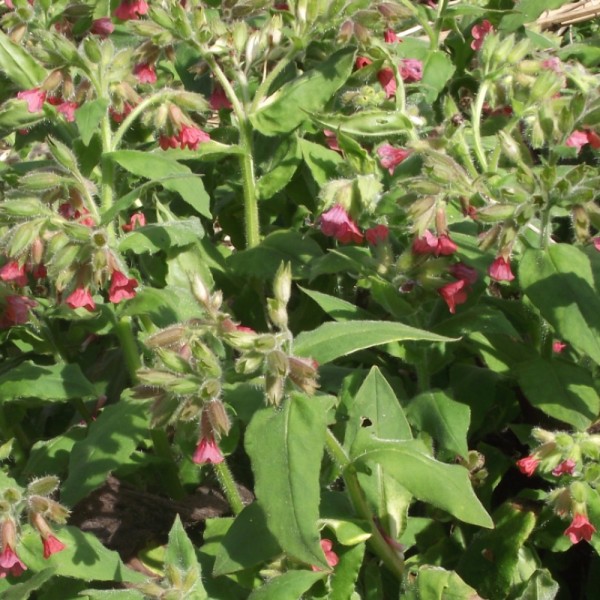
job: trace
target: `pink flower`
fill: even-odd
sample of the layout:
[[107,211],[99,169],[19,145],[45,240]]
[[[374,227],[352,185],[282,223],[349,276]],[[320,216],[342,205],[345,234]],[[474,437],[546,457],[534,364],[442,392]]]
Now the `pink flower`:
[[502,256],[498,256],[489,267],[488,272],[491,278],[497,281],[512,281],[515,277],[511,270],[510,263]]
[[48,559],[51,555],[61,551],[67,547],[53,535],[51,535],[46,538],[42,538],[43,548],[43,555],[45,559]]
[[17,93],[17,98],[26,101],[28,106],[28,112],[33,113],[39,112],[42,110],[43,104],[46,98],[46,92],[38,88],[32,88],[34,89],[26,90]]
[[393,30],[389,29],[387,29],[384,33],[384,41],[387,43],[394,43],[399,41],[399,40],[396,34]]
[[589,144],[595,149],[600,149],[600,135],[595,132],[590,130],[586,132]]
[[561,60],[557,57],[553,57],[543,60],[541,64],[542,68],[550,70],[558,74],[562,74],[562,65]]
[[381,165],[389,171],[390,175],[393,175],[396,166],[403,162],[410,154],[410,151],[402,148],[396,148],[388,144],[383,144],[376,150],[380,158]]
[[215,85],[209,99],[209,103],[212,110],[231,109],[232,105],[229,99],[220,85]]
[[159,144],[162,150],[167,150],[171,148],[175,149],[179,147],[179,139],[175,136],[169,136],[161,135],[159,138]]
[[339,152],[342,152],[337,139],[336,133],[328,129],[324,129],[323,131],[325,138],[325,142],[328,147],[332,150]]
[[179,133],[180,146],[183,150],[186,146],[191,150],[196,150],[199,144],[210,140],[210,135],[207,133],[196,127],[183,125]]
[[24,265],[19,265],[18,261],[10,261],[0,268],[0,280],[10,283],[13,283],[18,286],[22,287],[28,284],[28,280]]
[[120,271],[114,271],[112,275],[109,291],[109,301],[116,304],[123,300],[135,298],[136,294],[135,289],[138,285],[138,281],[133,278],[129,278]]
[[490,33],[494,32],[495,30],[491,23],[487,20],[484,20],[483,22],[474,26],[471,30],[473,40],[471,44],[471,48],[476,51],[480,49],[486,36]]
[[592,240],[594,246],[597,251],[600,251],[600,237],[597,237]]
[[434,235],[428,230],[426,230],[424,236],[413,241],[412,250],[415,254],[433,254],[436,256],[444,255],[445,256],[453,254],[457,250],[457,246],[451,239],[448,234],[443,234],[438,237]]
[[455,314],[456,305],[464,304],[467,300],[467,289],[468,283],[464,280],[457,280],[459,281],[449,283],[441,287],[437,290],[446,303],[451,314]]
[[438,239],[436,256],[441,255],[447,256],[453,254],[458,248],[456,244],[451,240],[448,234],[441,234]]
[[363,236],[356,224],[351,218],[341,204],[337,204],[321,215],[319,222],[322,233],[327,236],[333,237],[343,244],[347,244],[353,242],[358,244],[362,242]]
[[535,456],[531,455],[521,459],[516,462],[518,468],[525,476],[531,477],[535,472],[539,464],[539,460]]
[[125,224],[121,227],[124,232],[129,232],[134,230],[137,226],[142,227],[146,225],[146,220],[145,215],[141,212],[137,212],[131,215],[129,223]]
[[580,514],[575,514],[572,522],[565,531],[564,534],[568,536],[572,544],[576,544],[582,540],[590,541],[592,536],[596,531],[596,529],[589,521],[586,515]]
[[13,6],[12,0],[5,0],[5,4],[7,8],[12,9],[14,9],[14,4]]
[[235,330],[239,332],[255,334],[256,332],[253,328],[239,324],[235,326]]
[[9,574],[18,577],[27,569],[26,565],[21,561],[14,550],[7,544],[0,555],[0,578],[4,578]]
[[407,83],[411,83],[419,81],[422,79],[422,74],[423,66],[421,61],[417,59],[403,59],[400,64],[400,74],[402,79]]
[[452,265],[449,270],[450,274],[457,279],[466,281],[470,285],[474,284],[478,280],[478,275],[477,270],[461,262]]
[[578,153],[581,149],[581,147],[589,143],[587,132],[583,131],[576,130],[567,138],[566,143],[567,146],[576,148]]
[[[337,554],[332,550],[333,544],[331,540],[327,539],[322,539],[320,542],[321,547],[325,555],[326,561],[331,568],[335,567],[339,562],[339,558]],[[313,571],[317,572],[321,570],[318,566],[312,565],[311,567]]]
[[148,4],[143,0],[123,0],[114,12],[115,16],[121,20],[128,20],[132,19],[135,20],[148,12]]
[[115,123],[120,123],[133,111],[133,107],[129,102],[125,102],[122,107],[122,111],[120,112],[117,111],[112,107],[109,108],[109,113],[111,117]]
[[387,67],[377,72],[377,77],[380,83],[386,94],[386,98],[394,97],[396,90],[397,85],[395,79],[394,72],[391,68]]
[[552,345],[552,349],[554,353],[560,354],[567,346],[567,344],[559,340],[555,340]]
[[10,295],[5,298],[6,306],[4,314],[0,320],[0,328],[10,327],[14,325],[19,325],[26,324],[29,320],[29,310],[37,305],[37,302],[25,296]]
[[75,118],[75,111],[78,107],[78,104],[75,102],[68,101],[64,101],[57,105],[57,111],[64,115],[66,120],[69,122],[74,122]]
[[372,64],[372,60],[366,57],[358,56],[355,61],[355,65],[356,69],[361,69],[370,64]]
[[571,475],[575,469],[576,463],[573,459],[567,459],[563,461],[552,470],[552,475],[558,477],[563,474],[567,474]]
[[195,464],[204,464],[208,463],[217,464],[223,462],[224,458],[214,438],[210,437],[202,437],[197,446],[192,459]]
[[79,287],[73,292],[69,295],[65,301],[68,306],[74,309],[81,307],[86,309],[91,312],[95,310],[96,306],[94,301],[89,290],[86,288]]
[[92,34],[98,35],[101,37],[108,37],[114,30],[114,25],[110,17],[102,17],[93,21],[90,30]]
[[365,233],[366,238],[369,244],[374,245],[385,242],[388,238],[389,234],[389,230],[388,227],[382,224],[379,224],[374,227],[367,229]]
[[134,66],[134,74],[137,78],[140,83],[147,83],[151,84],[156,82],[157,78],[155,70],[153,64],[142,63]]

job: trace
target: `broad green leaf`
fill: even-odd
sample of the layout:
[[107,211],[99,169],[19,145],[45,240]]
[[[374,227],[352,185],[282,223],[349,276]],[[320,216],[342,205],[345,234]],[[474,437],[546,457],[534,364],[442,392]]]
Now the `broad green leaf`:
[[300,149],[295,135],[289,135],[274,142],[272,138],[262,138],[267,139],[271,142],[267,159],[260,161],[259,166],[262,173],[257,183],[257,188],[259,199],[265,200],[270,198],[282,189],[289,183],[297,169],[301,161]]
[[341,132],[352,137],[365,138],[369,140],[401,135],[412,129],[412,123],[405,114],[399,112],[372,110],[365,110],[348,116],[341,114],[311,114],[312,119],[322,127],[328,129]]
[[96,390],[84,375],[77,363],[65,364],[58,364],[46,366],[39,365],[27,360],[0,376],[1,401],[8,401],[29,399],[33,401],[67,401],[73,399],[88,399],[96,396]]
[[419,600],[423,599],[432,600],[476,600],[480,598],[475,589],[466,584],[454,571],[448,571],[439,567],[425,565],[419,569],[415,580],[410,585],[405,596],[406,600]]
[[314,358],[320,364],[324,364],[342,356],[367,348],[392,342],[411,340],[418,340],[436,342],[451,342],[456,340],[398,323],[382,321],[352,321],[348,322],[340,322],[326,323],[314,330],[302,333],[295,339],[294,350],[297,355]]
[[559,592],[559,585],[552,577],[551,573],[545,569],[538,569],[529,580],[519,596],[519,600],[554,600]]
[[299,139],[299,146],[302,152],[302,156],[310,171],[316,183],[322,187],[330,180],[335,178],[339,175],[338,168],[345,162],[339,153],[319,144],[303,139]]
[[266,514],[267,526],[283,550],[295,559],[326,569],[327,565],[321,548],[318,527],[320,491],[319,476],[325,441],[326,425],[324,412],[319,402],[298,393],[293,393],[278,411],[268,407],[257,412],[248,426],[245,441],[255,477],[255,493]]
[[333,574],[330,579],[330,592],[327,600],[348,600],[352,598],[352,593],[354,592],[359,573],[363,560],[366,544],[362,543],[339,553],[339,562],[336,566]]
[[234,156],[243,154],[242,147],[235,145],[229,145],[212,140],[201,143],[196,150],[178,149],[169,149],[165,151],[161,150],[157,154],[166,156],[169,160],[215,160],[225,156],[233,155]]
[[337,321],[343,321],[363,319],[368,319],[373,317],[373,315],[349,302],[333,296],[298,286],[301,290],[318,304],[323,311]]
[[142,193],[147,189],[159,183],[150,181],[138,186],[134,188],[125,195],[116,200],[110,208],[101,214],[101,225],[106,225],[112,221],[120,212],[129,208],[135,201],[139,199]]
[[125,581],[135,583],[145,582],[147,577],[126,567],[122,562],[117,552],[111,551],[104,547],[96,537],[90,533],[85,533],[76,527],[66,526],[56,530],[56,537],[62,541],[66,548],[59,553],[54,554],[48,559],[43,559],[43,549],[39,534],[31,526],[27,527],[21,539],[20,554],[23,560],[33,572],[42,572],[49,566],[54,567],[56,575],[71,577],[88,581]]
[[345,519],[322,518],[320,521],[324,525],[335,532],[335,537],[340,544],[347,546],[353,546],[361,543],[369,539],[372,535],[368,521],[360,521],[356,519],[351,520]]
[[484,527],[493,527],[493,522],[473,492],[467,470],[461,466],[441,463],[425,453],[422,443],[411,441],[400,441],[372,440],[363,453],[357,456],[353,462],[359,467],[380,465],[416,498],[445,510],[461,521]]
[[166,157],[145,152],[132,150],[118,150],[104,155],[116,162],[122,167],[135,175],[160,183],[165,189],[179,193],[183,200],[205,217],[211,217],[210,208],[210,198],[206,192],[201,178],[193,174],[190,168]]
[[468,584],[476,586],[480,594],[491,600],[499,600],[507,598],[515,579],[519,578],[520,558],[520,551],[534,529],[536,522],[536,514],[522,506],[505,503],[494,514],[494,521],[497,527],[492,531],[483,531],[478,533],[462,555],[456,569],[458,573]]
[[149,409],[146,402],[132,401],[123,397],[117,403],[104,408],[96,420],[90,425],[87,437],[83,440],[76,443],[71,454],[69,474],[62,487],[61,500],[71,506],[103,483],[110,472],[124,465],[139,443],[147,435],[149,426]]
[[411,422],[421,431],[427,432],[433,439],[436,446],[466,458],[468,453],[467,436],[470,420],[470,410],[468,406],[452,399],[441,390],[431,390],[414,397],[407,409],[407,412]]
[[[267,527],[266,515],[259,502],[254,502],[247,506],[243,510],[236,518],[223,539],[216,557],[213,573],[215,577],[257,565],[273,558],[282,552],[281,548]],[[252,544],[248,544],[247,540],[252,540]]]
[[29,89],[37,87],[45,78],[47,74],[45,69],[35,61],[31,54],[22,47],[14,42],[2,31],[0,31],[0,71],[4,72],[13,82],[23,89]]
[[0,137],[3,137],[16,130],[30,127],[46,118],[45,112],[41,111],[37,113],[30,113],[25,102],[17,99],[6,102],[0,109]]
[[515,11],[508,14],[503,17],[499,27],[501,31],[510,32],[514,31],[526,23],[530,23],[538,19],[543,12],[558,8],[572,0],[521,0],[515,7]]
[[94,134],[98,131],[100,123],[106,112],[109,102],[105,99],[99,98],[95,100],[84,102],[75,112],[75,120],[77,124],[82,142],[87,146]]
[[56,568],[50,567],[36,573],[26,581],[22,583],[13,584],[6,590],[2,591],[2,596],[3,600],[27,600],[32,596],[33,592],[41,588],[49,579],[55,575]]
[[159,289],[148,286],[143,288],[133,299],[129,300],[120,316],[131,316],[148,315],[152,318],[152,322],[159,327],[165,327],[174,323],[200,317],[202,312],[197,302],[193,297],[189,289],[172,286],[164,289]]
[[97,590],[89,589],[87,590],[83,590],[78,596],[78,598],[93,600],[144,600],[146,597],[140,592],[134,589],[122,590]]
[[122,238],[119,244],[120,252],[131,251],[138,255],[146,252],[153,254],[161,250],[166,250],[172,247],[180,247],[195,243],[204,236],[204,230],[198,218],[194,217],[177,221],[146,225],[138,228]]
[[541,358],[534,359],[517,365],[517,374],[519,383],[525,395],[531,404],[554,418],[569,424],[580,430],[587,428],[600,412],[600,398],[594,386],[593,378],[588,370],[575,364],[560,360],[545,360]]
[[344,83],[350,74],[354,65],[355,47],[346,47],[336,52],[322,63],[286,84],[262,101],[257,111],[249,116],[256,129],[265,135],[269,136],[291,132],[308,118],[308,113],[322,108],[333,95]]
[[315,572],[303,570],[291,570],[270,580],[266,584],[252,592],[247,600],[299,600],[307,590],[313,586],[318,581],[322,579],[326,576],[326,572]]
[[545,251],[530,249],[525,252],[519,266],[519,280],[526,295],[556,331],[558,337],[567,342],[580,351],[589,355],[596,363],[600,365],[600,299],[594,288],[594,281],[589,259],[581,250],[574,246],[563,244],[554,244]]
[[423,67],[423,76],[418,88],[423,88],[427,101],[432,102],[436,99],[454,73],[455,67],[451,59],[446,53],[439,51],[433,51],[428,54]]
[[482,305],[477,305],[456,315],[451,316],[435,326],[435,332],[443,335],[454,336],[468,335],[472,333],[503,334],[519,339],[521,337],[519,333],[508,319],[503,312],[494,307]]

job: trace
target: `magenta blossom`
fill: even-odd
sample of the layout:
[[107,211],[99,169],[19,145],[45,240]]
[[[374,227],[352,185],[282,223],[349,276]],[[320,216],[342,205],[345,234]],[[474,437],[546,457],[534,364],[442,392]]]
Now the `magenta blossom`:
[[101,17],[93,21],[90,30],[90,32],[101,37],[108,37],[114,30],[114,25],[110,17]]
[[151,84],[156,82],[157,78],[155,70],[153,64],[142,63],[134,66],[134,74],[137,78],[140,83],[147,83]]
[[563,461],[552,470],[552,475],[558,477],[564,474],[569,474],[569,475],[573,474],[574,470],[576,466],[576,462],[571,459],[567,459]]
[[419,81],[422,79],[423,70],[423,66],[422,61],[415,59],[403,59],[400,63],[400,75],[403,81],[407,83],[411,83]]
[[392,29],[387,29],[384,33],[384,41],[387,43],[394,43],[399,41],[399,39],[396,34]]
[[578,543],[582,540],[591,541],[592,535],[596,532],[596,528],[590,523],[586,515],[580,514],[575,514],[572,522],[565,531],[564,534],[568,536],[572,544]]
[[0,267],[0,280],[4,281],[8,283],[12,283],[20,287],[27,285],[28,281],[24,265],[20,265],[17,261],[11,261]]
[[[321,547],[325,556],[327,564],[332,568],[336,566],[339,562],[339,558],[337,554],[332,550],[333,544],[331,540],[327,539],[322,539],[320,542]],[[313,571],[317,572],[321,570],[318,566],[312,565],[311,567]]]
[[578,153],[582,147],[588,143],[588,137],[586,131],[580,131],[576,130],[567,138],[566,143],[567,146],[576,148]]
[[386,94],[386,99],[394,96],[396,92],[397,84],[395,79],[394,72],[391,68],[387,67],[378,71],[377,76],[379,82],[384,90]]
[[529,477],[533,476],[536,470],[539,465],[539,460],[535,456],[531,455],[521,459],[516,462],[516,464],[521,473]]
[[9,574],[18,577],[27,569],[26,565],[22,562],[12,547],[7,544],[0,555],[0,578],[4,578]]
[[68,101],[63,101],[55,107],[57,111],[64,115],[65,119],[69,122],[75,122],[75,111],[78,107],[78,104],[76,102]]
[[477,270],[461,262],[459,262],[452,265],[449,270],[450,274],[457,279],[461,280],[465,280],[468,284],[472,285],[477,281],[478,277]]
[[466,281],[461,279],[457,281],[449,283],[441,287],[437,290],[441,297],[443,298],[447,305],[451,314],[455,314],[456,310],[456,306],[465,303],[467,300],[467,289],[468,285]]
[[495,30],[491,23],[487,20],[484,20],[483,22],[474,26],[471,30],[473,40],[471,44],[471,48],[476,51],[482,47],[485,37],[489,34],[494,32]]
[[552,345],[552,349],[554,353],[559,354],[567,347],[567,344],[559,340],[555,340]]
[[356,58],[355,63],[355,68],[358,70],[363,68],[369,65],[370,64],[372,64],[372,60],[366,57],[360,56]]
[[119,271],[114,271],[112,275],[109,291],[109,301],[115,304],[127,299],[131,299],[135,297],[136,293],[135,289],[138,285],[138,281],[134,278],[128,278],[126,275]]
[[46,100],[46,92],[38,88],[34,88],[29,90],[24,90],[18,93],[16,98],[26,101],[28,108],[28,112],[32,113],[36,113],[41,111],[45,100]]
[[52,555],[65,549],[67,547],[62,542],[53,535],[50,535],[46,538],[42,538],[43,548],[43,555],[46,560]]
[[384,242],[388,239],[389,235],[389,231],[388,227],[382,224],[380,224],[366,230],[365,236],[369,244],[373,245],[377,245]]
[[433,234],[428,230],[426,230],[423,237],[414,240],[412,246],[412,251],[416,254],[432,254],[436,256],[447,256],[452,254],[457,251],[457,246],[451,239],[448,234],[443,234],[438,237]]
[[324,235],[333,237],[343,244],[347,244],[352,242],[358,244],[362,242],[363,236],[356,224],[348,214],[341,204],[336,204],[330,209],[322,214],[319,220],[321,230]]
[[217,84],[214,87],[209,99],[209,103],[212,110],[232,109],[232,105],[229,99],[221,86]]
[[122,225],[121,229],[125,232],[133,231],[137,227],[142,227],[146,225],[146,219],[144,213],[140,212],[137,212],[131,215],[129,223]]
[[0,328],[6,328],[15,325],[19,325],[26,324],[29,320],[29,310],[37,306],[37,302],[25,296],[10,295],[5,298],[6,306],[4,313],[0,319]]
[[511,281],[515,279],[515,277],[511,270],[510,262],[506,260],[503,256],[498,256],[493,262],[490,266],[488,270],[489,276],[493,279],[497,281]]
[[71,308],[75,309],[80,307],[84,308],[90,312],[95,310],[96,306],[89,290],[90,289],[79,287],[67,297],[65,301],[67,305]]
[[204,464],[208,463],[217,464],[223,462],[224,458],[214,438],[210,437],[202,437],[197,446],[192,459],[195,464]]
[[119,6],[115,10],[114,15],[121,20],[135,20],[148,12],[149,8],[147,2],[144,0],[123,0]]
[[387,169],[392,176],[396,167],[401,163],[410,155],[411,151],[401,148],[396,148],[388,144],[383,144],[377,149],[377,153],[379,156],[382,167]]
[[180,146],[183,150],[186,146],[191,150],[196,150],[199,144],[209,141],[211,139],[209,134],[196,127],[192,126],[183,125],[179,133]]

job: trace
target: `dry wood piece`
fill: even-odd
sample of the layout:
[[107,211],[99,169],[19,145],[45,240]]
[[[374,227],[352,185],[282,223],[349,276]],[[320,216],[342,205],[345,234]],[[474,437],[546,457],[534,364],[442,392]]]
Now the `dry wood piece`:
[[600,0],[583,0],[583,1],[566,4],[559,8],[554,10],[546,11],[535,21],[540,25],[542,29],[546,29],[557,26],[565,26],[592,19],[600,16]]

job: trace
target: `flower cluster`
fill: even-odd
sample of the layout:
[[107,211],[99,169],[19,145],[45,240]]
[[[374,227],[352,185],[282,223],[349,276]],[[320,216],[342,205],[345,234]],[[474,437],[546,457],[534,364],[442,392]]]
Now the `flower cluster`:
[[163,150],[167,150],[170,148],[179,148],[183,149],[187,148],[191,150],[196,150],[200,144],[208,141],[211,139],[209,134],[194,126],[182,125],[177,135],[165,136],[167,135],[161,135],[159,139],[159,145]]

